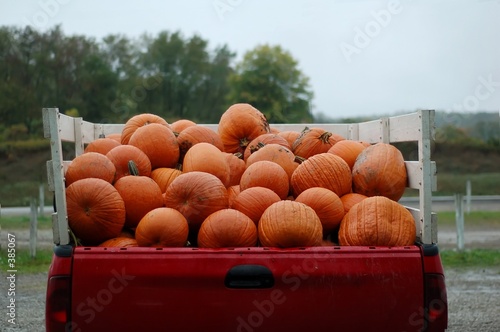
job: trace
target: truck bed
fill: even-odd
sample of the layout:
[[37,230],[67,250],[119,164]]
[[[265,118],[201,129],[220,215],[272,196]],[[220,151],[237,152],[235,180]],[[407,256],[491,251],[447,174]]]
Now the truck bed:
[[139,331],[158,330],[181,331],[387,331],[389,322],[391,331],[417,331],[422,328],[423,320],[421,315],[424,304],[424,289],[422,252],[419,246],[401,247],[317,247],[282,249],[256,247],[216,249],[182,248],[118,248],[78,247],[73,250],[71,272],[71,320],[74,331],[99,331],[116,330]]

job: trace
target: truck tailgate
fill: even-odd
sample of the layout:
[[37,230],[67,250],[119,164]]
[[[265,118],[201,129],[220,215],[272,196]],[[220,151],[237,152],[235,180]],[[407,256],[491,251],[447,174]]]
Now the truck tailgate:
[[286,249],[263,248],[259,247],[226,249],[179,248],[117,248],[79,247],[74,250],[72,281],[72,328],[76,331],[106,331],[115,330],[138,331],[159,330],[174,331],[417,331],[422,327],[415,318],[422,313],[424,286],[421,252],[419,246],[395,247],[317,247]]

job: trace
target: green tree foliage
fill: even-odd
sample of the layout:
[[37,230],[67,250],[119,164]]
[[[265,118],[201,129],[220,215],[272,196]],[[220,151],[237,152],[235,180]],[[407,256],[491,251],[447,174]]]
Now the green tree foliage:
[[261,45],[246,53],[241,61],[236,65],[235,72],[230,77],[230,93],[228,99],[229,103],[242,102],[250,103],[265,114],[270,123],[301,122],[311,122],[313,118],[310,108],[313,94],[309,86],[309,79],[299,70],[297,62],[290,53],[277,46]]

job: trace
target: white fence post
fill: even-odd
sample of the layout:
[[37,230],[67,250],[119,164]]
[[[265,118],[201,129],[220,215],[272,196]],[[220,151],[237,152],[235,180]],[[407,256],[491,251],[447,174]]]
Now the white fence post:
[[457,232],[457,247],[459,251],[465,250],[464,249],[464,221],[463,200],[463,195],[461,194],[455,194],[455,204],[456,210],[455,212]]
[[30,250],[30,255],[31,259],[36,257],[37,235],[37,224],[38,220],[37,213],[37,209],[35,199],[31,200],[30,208],[31,212],[30,225],[30,238],[29,242]]
[[45,192],[44,190],[44,186],[45,185],[41,184],[39,186],[39,215],[43,215],[44,213],[44,207],[45,203],[44,196]]
[[467,180],[466,185],[466,208],[467,214],[469,214],[471,209],[471,181],[469,180]]

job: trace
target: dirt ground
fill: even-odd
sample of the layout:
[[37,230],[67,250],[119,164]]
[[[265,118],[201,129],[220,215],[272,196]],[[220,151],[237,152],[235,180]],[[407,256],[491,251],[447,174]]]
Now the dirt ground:
[[[447,331],[454,332],[495,332],[500,330],[500,266],[487,268],[445,269],[448,298],[449,327]],[[7,300],[8,284],[5,271],[1,271],[0,288],[0,306],[2,313],[0,317],[0,331],[25,331],[30,332],[45,331],[44,322],[44,314],[46,283],[47,273],[20,275],[18,273],[16,283],[16,324],[12,325],[7,320]],[[465,233],[465,248],[500,248],[500,230],[492,230],[488,231],[475,229]],[[439,234],[440,248],[456,248],[456,234],[453,229],[442,229]],[[41,230],[38,235],[38,248],[51,248],[52,235],[51,230]],[[16,232],[16,243],[19,247],[28,245],[28,232]],[[0,235],[3,241],[6,237],[6,233],[4,229]]]

